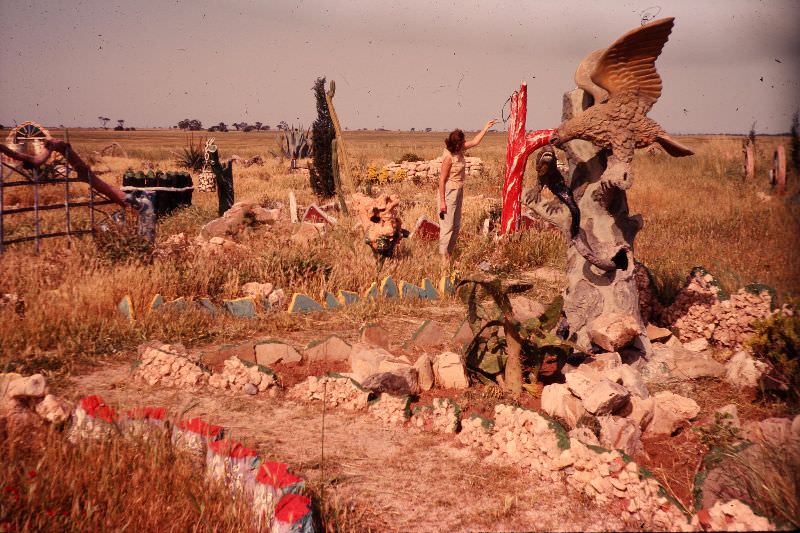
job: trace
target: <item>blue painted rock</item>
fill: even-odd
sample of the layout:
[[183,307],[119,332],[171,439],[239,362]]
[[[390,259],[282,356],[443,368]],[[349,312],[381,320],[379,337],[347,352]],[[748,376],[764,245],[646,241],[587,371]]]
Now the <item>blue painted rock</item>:
[[251,297],[246,297],[230,300],[224,300],[223,304],[225,308],[231,315],[242,318],[252,318],[256,316],[256,301]]
[[124,318],[131,322],[134,320],[134,310],[132,301],[130,295],[125,295],[116,306],[121,315],[122,314]]
[[289,314],[301,314],[320,311],[324,310],[320,304],[306,295],[301,293],[295,293],[292,298],[289,308]]

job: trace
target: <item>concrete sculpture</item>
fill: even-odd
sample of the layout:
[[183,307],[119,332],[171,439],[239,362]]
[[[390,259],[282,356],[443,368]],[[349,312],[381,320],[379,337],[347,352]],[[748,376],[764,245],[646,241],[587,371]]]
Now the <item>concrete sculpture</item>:
[[[562,121],[550,141],[565,150],[570,164],[570,175],[566,180],[556,168],[554,152],[544,151],[537,159],[538,185],[526,193],[525,202],[540,216],[558,225],[572,240],[568,252],[564,311],[569,328],[569,336],[582,350],[593,351],[590,334],[600,316],[614,314],[639,332],[628,345],[646,354],[651,350],[638,304],[638,292],[634,275],[633,241],[643,222],[640,215],[629,215],[626,193],[633,181],[631,166],[635,148],[643,148],[657,142],[671,156],[690,156],[692,151],[668,136],[660,125],[646,115],[661,94],[662,83],[654,65],[673,27],[673,18],[664,18],[627,32],[608,48],[591,53],[578,67],[574,78],[578,87],[564,95]],[[539,193],[543,187],[549,188],[560,201],[546,203]]]

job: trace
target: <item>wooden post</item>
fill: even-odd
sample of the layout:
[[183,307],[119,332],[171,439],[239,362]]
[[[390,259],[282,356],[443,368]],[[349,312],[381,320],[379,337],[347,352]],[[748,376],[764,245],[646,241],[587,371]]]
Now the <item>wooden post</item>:
[[521,214],[521,199],[524,174],[527,159],[531,153],[549,142],[553,129],[535,131],[527,134],[525,132],[527,108],[527,84],[522,82],[519,91],[514,92],[511,97],[511,109],[508,124],[508,138],[503,190],[503,198],[500,231],[502,235],[518,232]]
[[771,171],[771,184],[777,194],[784,194],[786,191],[786,159],[785,150],[783,145],[778,145],[775,149],[773,155],[773,165]]
[[744,172],[746,181],[753,181],[755,174],[755,147],[753,142],[748,138],[743,144]]
[[212,171],[215,175],[218,195],[218,215],[221,216],[234,205],[234,187],[232,169],[233,161],[228,161],[225,166],[220,162],[218,149],[215,145],[207,148],[209,155],[209,161]]
[[[343,175],[348,189],[352,192],[355,192],[350,173],[350,169],[341,128],[338,118],[334,108],[332,100],[335,93],[335,80],[330,80],[329,89],[326,93],[326,101],[331,118],[334,126],[336,138],[338,139],[336,146],[338,150],[338,161],[340,161],[344,170],[340,175]],[[344,192],[342,191],[341,182],[336,186],[342,210],[346,215],[347,209],[344,200]]]

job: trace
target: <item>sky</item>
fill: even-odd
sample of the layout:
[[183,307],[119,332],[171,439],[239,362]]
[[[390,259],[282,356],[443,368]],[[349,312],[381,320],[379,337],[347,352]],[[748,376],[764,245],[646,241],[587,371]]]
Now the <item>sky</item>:
[[479,130],[489,118],[501,119],[505,102],[523,80],[528,84],[528,130],[555,127],[560,121],[562,94],[574,87],[574,69],[592,50],[603,48],[647,18],[675,17],[675,27],[656,65],[665,87],[650,115],[672,133],[746,133],[755,121],[758,133],[788,132],[793,112],[800,107],[800,0],[668,0],[622,1],[598,0],[437,1],[325,0],[129,0],[122,2],[111,0],[0,0],[0,125],[32,120],[53,126],[99,126],[98,115],[125,120],[126,127],[168,127],[185,118],[201,120],[205,126],[223,122],[311,124],[316,114],[311,86],[320,75],[336,81],[335,107],[344,128]]

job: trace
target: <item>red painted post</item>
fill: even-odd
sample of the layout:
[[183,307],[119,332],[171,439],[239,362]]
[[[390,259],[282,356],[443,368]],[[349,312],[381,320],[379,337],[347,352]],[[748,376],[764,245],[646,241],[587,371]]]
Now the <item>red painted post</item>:
[[513,233],[519,230],[521,212],[521,200],[523,180],[526,163],[529,156],[534,151],[548,143],[555,129],[539,130],[525,134],[527,107],[527,84],[522,82],[519,90],[512,93],[510,115],[508,123],[508,138],[503,190],[503,198],[500,231],[501,235]]

